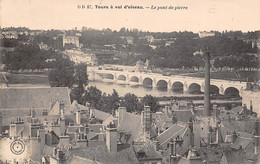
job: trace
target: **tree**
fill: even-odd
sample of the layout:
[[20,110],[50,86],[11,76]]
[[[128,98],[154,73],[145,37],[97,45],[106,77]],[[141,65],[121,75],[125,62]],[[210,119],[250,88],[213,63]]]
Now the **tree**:
[[121,105],[122,106],[127,108],[125,109],[129,112],[132,112],[141,111],[142,107],[141,108],[141,104],[138,99],[138,97],[134,94],[129,93],[125,94],[122,100]]
[[150,106],[151,111],[154,112],[158,111],[160,107],[159,103],[158,105],[158,100],[157,98],[150,95],[146,95],[146,96],[142,98],[142,104],[146,106],[146,105]]
[[86,101],[85,100],[84,93],[85,95],[85,90],[84,88],[74,87],[72,89],[71,87],[70,95],[71,101],[72,103],[75,99],[79,104],[85,105]]
[[71,88],[74,84],[75,83],[74,76],[74,62],[72,62],[69,58],[59,57],[60,58],[56,58],[55,67],[54,69],[49,72],[49,81],[51,86],[54,87],[66,87]]
[[75,66],[74,81],[74,86],[71,90],[70,97],[71,97],[71,101],[77,100],[78,103],[84,105],[84,98],[83,98],[85,90],[85,87],[88,83],[87,66],[87,65],[82,63]]
[[100,90],[95,87],[91,86],[89,87],[88,87],[84,94],[83,99],[84,99],[83,104],[86,104],[84,103],[88,102],[90,103],[92,107],[97,108],[99,105],[101,99],[102,93]]
[[75,73],[74,77],[75,81],[75,85],[80,88],[85,88],[85,87],[88,83],[87,67],[87,65],[82,63],[75,66]]
[[99,105],[98,109],[109,113],[112,111],[110,110],[114,110],[118,109],[118,108],[120,104],[120,99],[118,94],[116,90],[114,89],[113,88],[113,92],[110,96],[110,94],[107,94],[109,95],[103,94],[101,99]]
[[113,88],[113,92],[111,96],[110,95],[111,108],[114,110],[118,108],[120,104],[120,100],[118,92],[114,89]]
[[198,54],[194,56],[193,59],[193,66],[197,67],[198,71],[200,67],[204,67],[205,62],[203,60],[202,56]]
[[74,75],[73,69],[71,68],[63,68],[59,69],[51,70],[49,73],[49,82],[52,88],[53,87],[66,87],[71,88],[73,86],[74,82],[73,73]]

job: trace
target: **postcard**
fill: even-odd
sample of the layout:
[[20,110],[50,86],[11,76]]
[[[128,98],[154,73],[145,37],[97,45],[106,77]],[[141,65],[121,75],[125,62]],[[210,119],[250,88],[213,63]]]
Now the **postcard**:
[[81,164],[79,163],[116,164],[128,163],[149,164],[206,163],[260,163],[260,100],[260,0],[82,0],[0,0],[0,163]]

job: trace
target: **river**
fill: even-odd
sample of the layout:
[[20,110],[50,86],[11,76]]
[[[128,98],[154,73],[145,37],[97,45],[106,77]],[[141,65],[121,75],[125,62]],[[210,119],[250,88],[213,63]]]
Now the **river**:
[[[88,85],[89,86],[95,86],[100,90],[105,93],[110,94],[113,92],[113,88],[114,89],[118,92],[119,96],[123,96],[128,93],[131,93],[136,95],[139,97],[143,97],[146,95],[150,95],[158,97],[169,96],[176,96],[180,97],[185,96],[189,97],[190,96],[196,96],[199,94],[184,94],[179,92],[174,92],[171,90],[169,90],[161,88],[148,88],[141,86],[124,85],[112,83],[97,81],[90,81]],[[199,93],[200,96],[204,94],[200,94]]]

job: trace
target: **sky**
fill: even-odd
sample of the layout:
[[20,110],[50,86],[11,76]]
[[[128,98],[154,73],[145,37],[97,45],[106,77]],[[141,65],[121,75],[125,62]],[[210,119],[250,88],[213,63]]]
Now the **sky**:
[[[50,29],[55,29],[68,30],[76,27],[80,29],[84,26],[90,28],[100,29],[109,28],[113,30],[118,30],[123,27],[134,29],[135,28],[145,31],[159,32],[182,31],[193,31],[193,32],[214,30],[218,31],[233,30],[240,30],[245,32],[250,31],[260,30],[260,0],[0,0],[0,23],[2,28],[11,26],[16,27],[22,26],[32,29],[41,29],[45,30]],[[157,6],[174,6],[187,7],[187,9],[181,10],[164,9],[157,10]],[[126,5],[141,6],[145,7],[145,9],[115,9],[115,6],[120,6],[121,4],[123,8]],[[77,7],[80,5],[92,5],[93,9],[81,9]],[[95,5],[113,7],[113,9],[95,9]],[[156,9],[151,9],[152,5]]]

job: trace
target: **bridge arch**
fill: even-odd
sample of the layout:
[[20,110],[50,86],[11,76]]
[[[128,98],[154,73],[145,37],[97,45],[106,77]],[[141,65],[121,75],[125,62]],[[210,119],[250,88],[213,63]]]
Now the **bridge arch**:
[[168,85],[167,81],[163,80],[159,80],[156,85],[156,87],[161,88],[166,88],[166,90]]
[[152,83],[153,85],[153,80],[151,78],[147,77],[143,79],[143,86],[146,87],[152,87],[153,86]]
[[117,79],[117,80],[126,81],[126,76],[124,75],[119,75]]
[[171,89],[175,92],[183,92],[183,90],[184,84],[182,82],[178,81],[177,81],[172,84],[172,88]]
[[240,97],[240,92],[238,88],[234,87],[227,87],[224,91],[224,95],[230,98],[236,97]]
[[139,82],[139,78],[136,76],[132,76],[130,79],[131,82],[137,82],[138,83]]
[[201,86],[199,84],[195,83],[191,83],[188,87],[188,93],[192,94],[196,94],[201,93]]
[[218,96],[219,92],[219,87],[215,85],[210,85],[210,94],[217,94]]
[[114,75],[112,74],[105,74],[104,78],[107,79],[112,79],[113,80],[114,79]]

